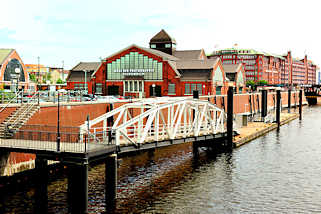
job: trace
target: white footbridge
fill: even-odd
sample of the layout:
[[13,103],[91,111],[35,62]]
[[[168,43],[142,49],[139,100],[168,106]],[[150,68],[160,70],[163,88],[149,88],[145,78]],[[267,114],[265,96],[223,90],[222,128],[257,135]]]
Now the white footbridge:
[[162,97],[158,98],[151,98],[125,104],[94,119],[86,121],[80,128],[80,137],[89,136],[89,142],[112,143],[119,147],[126,146],[133,146],[137,148],[144,144],[168,141],[172,142],[191,139],[212,139],[216,136],[223,136],[226,132],[226,113],[215,105],[205,100],[182,97]]

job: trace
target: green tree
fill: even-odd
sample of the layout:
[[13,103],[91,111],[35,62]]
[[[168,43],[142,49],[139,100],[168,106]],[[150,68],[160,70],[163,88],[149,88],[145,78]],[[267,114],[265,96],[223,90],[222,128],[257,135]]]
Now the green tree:
[[255,86],[255,82],[253,80],[249,80],[246,82],[246,86],[249,87],[249,86],[254,87]]
[[65,82],[59,78],[56,82],[56,84],[63,84]]
[[37,82],[35,74],[30,74],[29,77],[31,81],[36,82]]
[[267,85],[269,83],[265,80],[259,80],[256,84],[256,85],[261,86]]

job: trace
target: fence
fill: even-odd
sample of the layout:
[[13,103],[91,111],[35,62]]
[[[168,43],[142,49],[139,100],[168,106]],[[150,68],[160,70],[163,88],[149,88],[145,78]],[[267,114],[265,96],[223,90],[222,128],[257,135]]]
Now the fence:
[[11,138],[7,139],[1,139],[0,147],[7,147],[29,149],[38,150],[55,151],[64,152],[81,153],[85,153],[91,150],[101,149],[105,146],[110,145],[108,141],[102,141],[103,137],[108,135],[107,131],[98,131],[95,133],[88,132],[80,135],[79,127],[60,127],[59,132],[60,140],[58,140],[58,132],[56,126],[32,125],[25,125],[18,130],[13,132]]

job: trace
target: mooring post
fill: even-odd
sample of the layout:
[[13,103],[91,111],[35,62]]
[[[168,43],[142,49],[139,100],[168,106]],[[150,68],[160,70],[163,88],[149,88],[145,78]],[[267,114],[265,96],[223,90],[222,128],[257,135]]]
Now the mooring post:
[[227,102],[227,145],[227,149],[233,150],[233,87],[229,87],[228,91]]
[[291,89],[289,89],[288,92],[288,113],[292,112],[291,111]]
[[35,191],[35,200],[34,213],[47,213],[48,207],[48,170],[47,159],[40,157],[37,154],[35,161],[35,168],[36,172],[35,181],[36,186]]
[[117,187],[117,154],[113,154],[109,156],[108,156],[105,161],[105,197],[106,211],[112,211],[114,210],[116,205]]
[[299,94],[299,120],[302,120],[302,96],[303,94],[302,89],[300,89]]
[[[194,140],[192,144],[193,148],[193,153],[194,157],[198,157],[199,155],[198,147],[198,143],[195,141]],[[193,99],[199,99],[199,95],[198,90],[194,90],[193,93]],[[195,114],[196,114],[195,110],[193,108],[192,112],[193,110],[193,120],[199,120],[198,119]],[[195,124],[198,124],[197,121],[196,122]]]
[[81,163],[76,163],[68,165],[68,189],[67,191],[68,193],[69,213],[88,213],[88,160],[86,159]]
[[277,104],[276,109],[276,120],[278,128],[279,130],[280,124],[280,120],[281,104],[281,94],[280,90],[275,91],[277,92],[277,100],[276,104],[277,102],[276,106]]
[[267,115],[267,90],[262,90],[261,99],[261,117],[263,123],[264,121],[264,119]]

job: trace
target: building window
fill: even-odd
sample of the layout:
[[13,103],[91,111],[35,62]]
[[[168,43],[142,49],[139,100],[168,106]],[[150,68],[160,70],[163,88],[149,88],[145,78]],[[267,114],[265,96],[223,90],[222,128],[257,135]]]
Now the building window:
[[171,95],[175,95],[176,94],[175,85],[176,84],[169,84],[168,87],[168,94]]
[[137,93],[138,92],[142,92],[143,90],[143,81],[133,80],[127,80],[125,81],[124,82],[124,91],[127,92],[133,92]]
[[183,94],[187,95],[191,95],[191,85],[188,83],[186,83],[185,86],[185,93]]
[[197,90],[200,96],[201,94],[202,96],[202,84],[197,84]]
[[165,48],[171,48],[171,44],[169,43],[167,44],[165,44]]
[[216,89],[216,95],[221,95],[221,89],[222,87],[221,86],[217,86]]
[[102,94],[102,83],[96,83],[96,94]]
[[151,44],[151,48],[156,48],[156,44]]
[[201,92],[203,92],[202,87],[203,85],[200,83],[185,83],[185,93],[183,94],[187,95],[191,95],[195,89],[196,90],[197,90],[199,94],[200,95],[204,94]]

